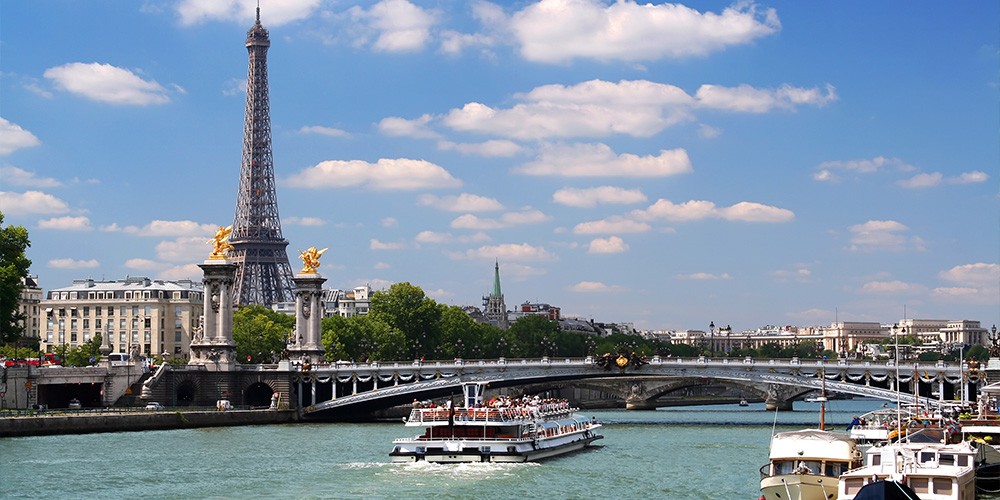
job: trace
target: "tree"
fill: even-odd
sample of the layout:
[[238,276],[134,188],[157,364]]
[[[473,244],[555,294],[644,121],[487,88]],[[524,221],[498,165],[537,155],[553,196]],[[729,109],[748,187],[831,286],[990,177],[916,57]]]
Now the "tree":
[[517,320],[510,326],[509,331],[516,344],[510,347],[514,356],[539,357],[545,355],[546,351],[551,351],[553,346],[557,339],[559,328],[557,323],[541,316],[533,315],[527,315]]
[[990,358],[989,350],[984,346],[977,344],[969,347],[965,354],[965,359],[975,359],[979,361],[986,361]]
[[[30,245],[27,230],[22,226],[9,226],[0,229],[0,342],[5,343],[13,342],[22,336],[24,331],[23,316],[19,308],[19,303],[23,288],[22,278],[27,277],[31,262],[27,257],[25,252]],[[5,216],[0,211],[0,227]]]
[[233,338],[236,344],[237,360],[243,362],[249,359],[251,363],[259,363],[271,361],[273,355],[281,352],[286,348],[288,336],[295,325],[295,317],[279,313],[260,305],[243,306],[233,314]]
[[100,348],[102,341],[101,334],[98,333],[90,340],[76,347],[69,349],[66,353],[62,361],[65,366],[89,366],[97,362],[100,358]]
[[393,284],[388,291],[377,291],[371,296],[369,316],[374,320],[385,323],[391,329],[401,333],[406,342],[407,352],[417,358],[429,353],[433,353],[440,343],[440,324],[441,310],[433,299],[426,297],[422,289],[407,282]]
[[386,359],[397,359],[395,353],[401,350],[404,343],[399,335],[394,337],[388,325],[366,315],[360,315],[347,318],[336,316],[328,318],[324,318],[322,326],[322,342],[325,352],[325,357],[328,361],[347,360],[363,362]]

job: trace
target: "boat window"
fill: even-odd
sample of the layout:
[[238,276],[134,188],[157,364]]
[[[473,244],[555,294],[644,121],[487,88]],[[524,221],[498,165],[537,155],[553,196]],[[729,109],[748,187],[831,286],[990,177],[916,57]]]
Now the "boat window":
[[871,455],[871,465],[876,466],[880,466],[881,464],[881,454],[876,453]]
[[854,495],[858,493],[864,484],[864,479],[860,478],[847,478],[843,480],[844,484],[844,490],[845,494],[850,495]]
[[795,461],[774,461],[774,474],[777,475],[791,474],[795,467]]
[[831,477],[838,477],[844,473],[847,469],[846,464],[837,462],[828,462],[825,475]]
[[933,492],[934,494],[951,496],[952,492],[953,484],[951,478],[935,478],[933,481]]
[[960,455],[958,458],[958,466],[963,467],[967,467],[969,464],[969,457],[964,455]]
[[950,454],[942,454],[939,458],[940,465],[947,465],[951,466],[955,465],[955,456]]
[[921,452],[919,455],[919,463],[925,463],[934,462],[935,455],[934,452]]
[[924,494],[930,492],[929,485],[929,478],[923,477],[910,477],[909,480],[909,485],[912,490],[919,495],[920,494]]

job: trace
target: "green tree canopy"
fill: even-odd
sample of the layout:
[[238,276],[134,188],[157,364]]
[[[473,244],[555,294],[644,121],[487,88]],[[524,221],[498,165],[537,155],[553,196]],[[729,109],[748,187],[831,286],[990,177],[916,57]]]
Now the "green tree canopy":
[[401,333],[406,342],[406,348],[415,358],[434,353],[435,348],[440,344],[440,324],[441,310],[433,299],[426,297],[422,289],[407,282],[393,284],[388,291],[377,291],[371,297],[369,315],[372,319],[387,324],[390,329]]
[[295,317],[279,313],[260,305],[252,305],[238,309],[233,315],[233,337],[236,344],[237,361],[247,362],[248,355],[251,363],[269,362],[286,348],[288,336],[295,325]]
[[[27,277],[31,262],[26,255],[26,250],[30,245],[27,229],[22,226],[8,226],[0,229],[0,342],[5,343],[13,342],[24,334],[23,316],[19,308],[19,302],[23,289],[22,278]],[[0,211],[0,227],[5,216]]]

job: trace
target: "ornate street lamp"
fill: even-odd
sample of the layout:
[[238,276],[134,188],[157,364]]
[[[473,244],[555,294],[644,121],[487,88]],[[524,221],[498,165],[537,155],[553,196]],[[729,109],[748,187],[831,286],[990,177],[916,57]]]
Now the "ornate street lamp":
[[710,330],[710,356],[714,358],[715,349],[714,338],[715,326],[714,321],[711,321],[709,326]]

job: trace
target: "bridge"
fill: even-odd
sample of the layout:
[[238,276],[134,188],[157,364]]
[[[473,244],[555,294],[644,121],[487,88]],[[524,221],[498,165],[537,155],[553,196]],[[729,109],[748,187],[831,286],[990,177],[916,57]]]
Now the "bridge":
[[860,361],[788,360],[673,358],[655,356],[645,363],[623,357],[624,363],[602,363],[600,358],[463,360],[402,363],[339,363],[314,367],[294,373],[292,383],[304,418],[320,420],[350,419],[352,415],[409,403],[416,399],[446,397],[457,392],[463,382],[487,382],[493,388],[576,380],[613,378],[623,380],[628,391],[626,398],[630,409],[654,408],[656,398],[682,385],[702,384],[709,379],[723,380],[765,394],[769,409],[790,409],[793,399],[824,388],[827,392],[938,406],[961,395],[963,400],[969,400],[970,387],[976,387],[981,375],[957,364]]

